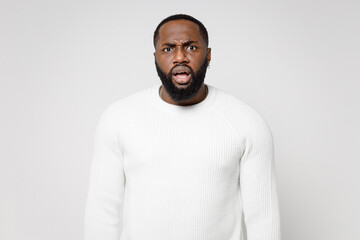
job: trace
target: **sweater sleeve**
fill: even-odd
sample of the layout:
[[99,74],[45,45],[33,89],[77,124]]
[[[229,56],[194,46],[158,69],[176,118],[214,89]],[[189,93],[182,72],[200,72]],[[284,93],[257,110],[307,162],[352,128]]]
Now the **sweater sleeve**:
[[122,215],[124,199],[124,192],[125,178],[123,170],[123,161],[121,152],[119,146],[114,117],[108,109],[104,111],[99,120],[96,127],[94,139],[94,145],[92,163],[91,163],[88,189],[88,193],[85,206],[84,227],[84,240],[119,240],[122,230]]
[[247,240],[281,240],[280,221],[276,183],[276,174],[274,164],[274,150],[272,133],[266,121],[262,117],[258,117],[252,121],[246,142],[246,148],[240,162],[240,189],[244,219],[246,230],[245,235]]

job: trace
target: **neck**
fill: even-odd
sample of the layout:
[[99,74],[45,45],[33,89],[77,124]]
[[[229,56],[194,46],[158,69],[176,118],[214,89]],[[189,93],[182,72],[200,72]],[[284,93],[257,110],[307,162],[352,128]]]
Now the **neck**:
[[184,106],[196,104],[202,101],[207,97],[208,91],[208,87],[204,84],[203,83],[200,89],[192,98],[185,101],[180,102],[176,102],[171,98],[169,94],[163,86],[163,84],[161,87],[159,93],[160,97],[165,101],[171,104],[182,106]]

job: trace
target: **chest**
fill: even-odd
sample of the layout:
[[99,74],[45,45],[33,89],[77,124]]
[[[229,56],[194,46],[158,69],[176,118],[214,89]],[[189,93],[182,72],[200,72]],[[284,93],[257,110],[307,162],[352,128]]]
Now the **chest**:
[[211,174],[215,175],[233,173],[238,170],[238,166],[243,149],[230,125],[221,119],[217,118],[210,118],[206,116],[185,117],[177,118],[172,116],[155,118],[146,118],[146,116],[134,120],[123,129],[121,142],[124,159],[124,168],[127,175],[160,175],[164,172],[175,175],[180,172],[192,175]]

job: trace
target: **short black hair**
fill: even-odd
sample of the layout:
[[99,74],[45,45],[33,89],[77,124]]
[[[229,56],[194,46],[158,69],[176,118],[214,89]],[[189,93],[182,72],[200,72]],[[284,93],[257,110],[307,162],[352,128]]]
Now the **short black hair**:
[[159,35],[159,30],[161,26],[167,22],[174,20],[178,20],[182,19],[191,21],[195,23],[199,26],[200,30],[200,33],[205,43],[206,47],[208,47],[208,44],[209,42],[207,29],[205,27],[200,21],[193,17],[189,15],[183,14],[174,14],[176,15],[172,15],[162,20],[159,24],[154,32],[153,40],[154,48],[156,48],[156,42],[158,41]]

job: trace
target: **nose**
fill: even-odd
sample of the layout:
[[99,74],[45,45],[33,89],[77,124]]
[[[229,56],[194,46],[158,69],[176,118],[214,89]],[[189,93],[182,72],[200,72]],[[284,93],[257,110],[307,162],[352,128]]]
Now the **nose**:
[[176,64],[183,63],[187,63],[189,62],[189,58],[188,60],[187,55],[185,51],[180,47],[178,49],[177,47],[175,54],[173,63]]

